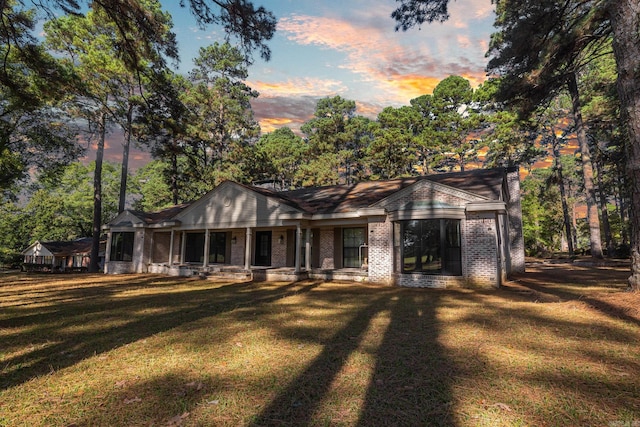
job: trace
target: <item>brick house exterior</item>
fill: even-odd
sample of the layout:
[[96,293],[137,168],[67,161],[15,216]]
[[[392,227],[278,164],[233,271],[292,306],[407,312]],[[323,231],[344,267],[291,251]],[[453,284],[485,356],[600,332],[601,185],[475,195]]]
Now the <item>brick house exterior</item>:
[[125,211],[104,227],[109,236],[106,252],[105,273],[160,273],[174,275],[208,274],[229,277],[234,275],[255,280],[297,280],[305,278],[365,281],[415,287],[475,286],[498,287],[511,273],[524,271],[524,247],[520,198],[519,175],[517,168],[497,168],[381,181],[362,182],[349,186],[329,186],[280,192],[226,181],[194,203],[152,213]]

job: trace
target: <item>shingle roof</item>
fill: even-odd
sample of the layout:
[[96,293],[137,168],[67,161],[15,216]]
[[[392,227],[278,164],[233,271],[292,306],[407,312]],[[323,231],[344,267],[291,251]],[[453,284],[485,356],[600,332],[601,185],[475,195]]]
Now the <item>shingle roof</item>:
[[189,203],[170,207],[159,211],[153,212],[133,211],[135,210],[129,211],[134,215],[142,220],[148,225],[160,223],[171,220],[172,219],[190,205]]
[[459,172],[436,174],[418,177],[402,178],[393,180],[360,182],[349,186],[343,185],[322,187],[306,188],[282,192],[277,192],[262,188],[250,187],[251,189],[267,196],[277,198],[306,212],[313,214],[346,212],[357,209],[367,207],[421,180],[427,180],[469,192],[494,200],[500,199],[505,172],[501,167],[494,169],[481,169]]
[[476,169],[463,172],[459,172],[435,174],[424,177],[435,182],[485,197],[491,200],[499,200],[501,196],[503,185],[507,171],[505,168],[495,168],[491,169]]
[[[69,256],[83,254],[88,254],[91,252],[92,240],[91,236],[85,238],[81,238],[71,241],[56,241],[40,242],[45,247],[52,253],[57,256]],[[106,245],[106,241],[103,240],[100,242],[101,246],[101,250],[104,250],[104,246]]]
[[[390,180],[370,181],[361,182],[351,185],[340,185],[320,187],[312,187],[280,192],[265,188],[239,184],[240,186],[310,214],[337,213],[347,212],[367,207],[421,180],[427,180],[482,196],[492,200],[500,200],[506,170],[502,167],[493,169],[478,169],[461,172],[443,173],[417,177],[402,178]],[[132,213],[150,225],[172,219],[190,204],[182,204],[161,211],[150,213],[132,211]]]

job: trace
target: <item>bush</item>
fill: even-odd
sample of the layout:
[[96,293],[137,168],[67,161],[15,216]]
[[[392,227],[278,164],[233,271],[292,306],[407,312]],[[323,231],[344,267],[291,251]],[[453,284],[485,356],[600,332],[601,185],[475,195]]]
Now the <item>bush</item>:
[[20,268],[23,260],[23,256],[20,252],[10,251],[0,251],[0,268],[6,268],[13,269]]
[[631,253],[631,249],[629,245],[627,244],[621,244],[616,247],[615,252],[613,255],[614,258],[618,258],[625,259],[630,257]]

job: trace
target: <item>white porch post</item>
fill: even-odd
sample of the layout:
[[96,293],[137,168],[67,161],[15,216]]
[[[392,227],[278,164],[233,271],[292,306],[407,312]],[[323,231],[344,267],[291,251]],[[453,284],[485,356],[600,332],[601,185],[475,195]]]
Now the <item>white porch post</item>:
[[251,228],[247,226],[246,230],[245,245],[245,270],[249,271],[250,270],[251,262],[251,236],[252,238]]
[[155,247],[155,232],[153,232],[152,231],[149,245],[150,245],[149,255],[149,259],[147,261],[147,265],[152,264],[154,261],[155,255],[154,257]]
[[111,247],[112,239],[112,233],[110,230],[107,234],[107,241],[105,251],[105,274],[107,271],[106,265],[110,260]]
[[186,232],[183,231],[181,234],[181,247],[180,260],[180,264],[184,264],[185,260],[186,242]]
[[54,271],[56,258],[54,254],[52,257],[51,273],[52,272]]
[[301,225],[297,223],[296,228],[295,251],[295,273],[296,273],[300,272],[301,268],[301,252],[302,232]]
[[204,249],[203,253],[204,253],[203,257],[204,257],[203,263],[203,267],[208,267],[209,257],[209,256],[210,234],[208,229],[205,229]]
[[172,267],[173,263],[174,242],[175,235],[175,232],[172,228],[171,233],[170,241],[169,254],[169,267]]
[[306,231],[305,246],[305,268],[307,272],[310,272],[311,268],[311,229],[307,227]]

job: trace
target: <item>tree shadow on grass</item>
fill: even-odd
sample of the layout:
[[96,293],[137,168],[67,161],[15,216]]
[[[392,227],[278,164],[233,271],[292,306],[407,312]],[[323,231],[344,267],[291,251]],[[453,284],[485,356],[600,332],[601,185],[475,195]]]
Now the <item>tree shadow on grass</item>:
[[164,373],[146,381],[130,383],[125,379],[102,391],[101,404],[93,407],[80,421],[76,415],[67,411],[59,415],[62,421],[61,425],[80,426],[123,426],[146,425],[179,426],[190,420],[190,410],[198,405],[208,404],[204,399],[210,391],[222,387],[223,380],[215,377],[206,378],[194,377],[192,372],[176,370],[169,373]]
[[450,386],[457,369],[440,344],[440,324],[436,318],[436,311],[440,304],[440,290],[403,290],[390,305],[391,320],[382,342],[377,351],[375,368],[358,425],[367,426],[455,425],[452,410],[454,404]]
[[[386,299],[381,296],[372,300],[355,314],[352,318],[329,342],[325,343],[323,350],[307,368],[282,392],[257,417],[250,425],[255,426],[286,425],[309,425],[316,410],[322,402],[332,383],[345,364],[350,354],[356,350],[372,318],[386,307],[387,303]],[[305,331],[299,336],[305,339],[309,338]],[[287,335],[292,333],[288,330]]]
[[[636,325],[640,325],[640,318],[629,315],[625,308],[617,304],[611,304],[602,292],[594,292],[592,288],[609,288],[617,292],[626,291],[629,272],[624,269],[618,268],[578,267],[568,264],[554,264],[550,265],[529,267],[526,273],[518,275],[512,281],[505,284],[503,290],[523,295],[525,294],[535,301],[544,303],[577,300],[583,301],[596,310],[612,318],[618,318]],[[638,300],[638,294],[625,293],[625,298]]]
[[[483,399],[487,399],[489,407],[500,405],[516,418],[512,424],[542,425],[553,418],[555,425],[606,425],[611,420],[626,414],[634,419],[638,417],[637,393],[640,368],[634,343],[638,341],[638,326],[621,323],[613,316],[598,316],[575,298],[566,303],[541,303],[512,290],[484,294],[458,295],[457,304],[466,305],[472,300],[482,305],[455,320],[463,329],[487,336],[486,345],[479,341],[477,355],[467,363],[469,367],[460,377],[462,381],[482,390]],[[463,352],[454,357],[459,360],[468,356]]]
[[[291,382],[252,422],[250,426],[310,425],[319,421],[314,415],[326,401],[330,388],[337,381],[350,356],[355,352],[371,346],[364,341],[370,327],[378,316],[387,316],[388,324],[377,348],[370,350],[375,361],[359,414],[356,426],[455,425],[451,412],[452,398],[449,387],[451,376],[455,370],[438,343],[439,332],[435,316],[439,298],[437,292],[395,289],[391,292],[381,289],[354,313],[350,321],[325,344],[323,350],[296,379]],[[301,331],[301,337],[309,338],[307,332]],[[326,419],[329,424],[339,420]],[[285,331],[286,336],[290,336],[291,331]],[[345,396],[348,400],[354,396]]]
[[[36,304],[22,307],[0,321],[0,328],[23,328],[20,332],[10,334],[3,342],[3,351],[7,354],[15,352],[15,356],[4,358],[0,374],[0,390],[15,386],[35,377],[73,365],[83,359],[202,318],[230,311],[242,306],[266,304],[296,293],[307,292],[317,286],[319,282],[302,282],[268,286],[258,285],[248,282],[221,285],[205,281],[180,288],[181,280],[165,281],[165,285],[175,284],[176,289],[169,292],[153,292],[157,277],[122,276],[123,286],[111,283],[82,290],[53,290],[48,301],[57,301],[56,293],[61,292],[67,300],[75,292],[80,292],[83,296],[69,302],[59,301],[53,306],[41,307]],[[151,293],[128,295],[125,291],[138,288],[151,287]]]

